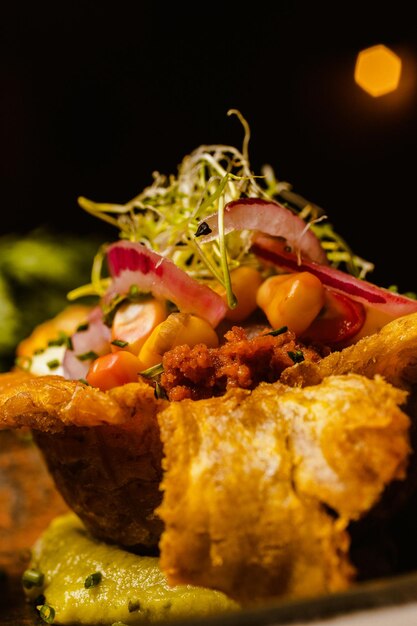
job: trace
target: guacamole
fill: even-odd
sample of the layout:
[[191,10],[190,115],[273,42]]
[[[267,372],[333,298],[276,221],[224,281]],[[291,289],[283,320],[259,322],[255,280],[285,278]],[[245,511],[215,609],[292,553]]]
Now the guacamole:
[[39,572],[43,584],[24,591],[33,600],[42,593],[44,597],[43,605],[53,609],[54,624],[112,624],[119,622],[130,625],[196,616],[204,616],[227,611],[238,610],[238,605],[220,592],[189,586],[169,587],[160,569],[157,557],[139,556],[92,538],[76,515],[72,513],[55,519],[33,547],[30,569]]

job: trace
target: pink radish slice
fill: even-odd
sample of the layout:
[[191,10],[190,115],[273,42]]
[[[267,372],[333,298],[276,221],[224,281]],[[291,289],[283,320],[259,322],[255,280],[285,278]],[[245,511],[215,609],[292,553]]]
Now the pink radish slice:
[[155,297],[159,297],[173,302],[181,312],[192,313],[205,319],[214,327],[222,320],[227,311],[227,306],[221,297],[210,288],[198,282],[178,267],[171,261],[150,250],[140,243],[133,243],[125,241],[120,241],[109,246],[107,253],[108,264],[110,273],[113,279],[110,289],[106,296],[107,301],[118,294],[126,294],[134,284],[139,290],[152,293]]
[[[328,264],[327,258],[319,239],[302,219],[288,209],[277,202],[254,198],[243,198],[238,200],[229,202],[224,209],[224,229],[225,235],[234,230],[248,230],[257,231],[274,236],[283,237],[296,253],[300,253],[303,257],[321,264]],[[200,223],[196,235],[202,243],[209,242],[218,236],[218,212],[210,216]],[[197,233],[201,232],[201,236]]]
[[[92,361],[94,360],[94,355],[100,356],[110,352],[111,330],[104,324],[100,307],[95,307],[90,313],[88,317],[88,329],[75,332],[71,338],[73,350],[67,349],[63,360],[64,376],[69,379],[76,379],[85,378]],[[90,352],[92,357],[87,358]]]

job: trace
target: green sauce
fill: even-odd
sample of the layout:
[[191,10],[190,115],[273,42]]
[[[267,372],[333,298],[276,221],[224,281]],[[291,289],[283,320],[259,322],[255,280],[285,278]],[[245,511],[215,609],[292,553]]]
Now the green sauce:
[[170,587],[160,569],[157,557],[146,557],[134,555],[119,548],[93,539],[75,514],[68,514],[55,519],[34,546],[30,567],[44,574],[44,586],[25,591],[32,600],[41,593],[45,596],[45,603],[55,610],[55,624],[112,624],[119,622],[130,625],[196,616],[200,617],[239,609],[238,605],[220,592],[189,586]]

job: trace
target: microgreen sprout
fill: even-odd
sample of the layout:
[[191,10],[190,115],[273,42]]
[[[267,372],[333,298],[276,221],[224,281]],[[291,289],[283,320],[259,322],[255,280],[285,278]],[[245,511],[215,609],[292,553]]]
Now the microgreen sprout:
[[[154,171],[152,183],[136,196],[124,204],[98,203],[84,197],[78,199],[79,205],[90,214],[116,227],[121,238],[134,242],[139,242],[172,261],[191,276],[203,282],[219,282],[226,290],[229,306],[233,307],[235,302],[230,283],[230,272],[242,265],[259,266],[257,259],[251,252],[251,233],[245,230],[229,232],[226,236],[221,230],[221,212],[230,201],[245,197],[258,197],[281,202],[305,220],[307,224],[319,238],[331,264],[337,267],[344,265],[347,270],[362,278],[373,269],[373,265],[353,254],[346,242],[335,232],[321,208],[293,192],[290,183],[278,180],[271,166],[264,166],[261,175],[253,174],[249,159],[250,128],[246,120],[238,110],[232,108],[227,115],[235,115],[243,126],[244,134],[242,149],[222,144],[202,145],[186,156],[179,165],[176,174],[166,175]],[[106,245],[102,245],[94,259],[90,284],[75,289],[67,295],[70,300],[85,296],[95,295],[101,297],[107,292],[111,279],[105,272]],[[215,213],[219,213],[219,236],[210,241],[199,243],[198,237],[204,234],[204,219]]]

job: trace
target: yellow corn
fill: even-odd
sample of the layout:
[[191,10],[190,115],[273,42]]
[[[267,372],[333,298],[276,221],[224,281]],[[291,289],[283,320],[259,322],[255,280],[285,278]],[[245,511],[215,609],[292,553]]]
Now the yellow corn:
[[[258,289],[262,283],[262,275],[254,268],[243,266],[232,271],[230,275],[233,292],[237,300],[237,306],[233,309],[228,309],[225,317],[230,320],[236,322],[240,322],[248,318],[250,314],[254,312],[257,307],[256,294]],[[225,290],[223,288],[222,297],[226,300]]]
[[[264,311],[272,328],[286,326],[298,336],[308,328],[323,307],[325,296],[324,288],[320,280],[308,272],[301,272],[290,275],[284,275],[267,279],[258,292],[257,303]],[[270,281],[274,281],[266,285]]]
[[203,319],[191,314],[183,313],[172,313],[167,319],[154,328],[154,329],[143,345],[138,356],[145,369],[153,366],[161,362],[163,354],[176,346],[185,345],[192,347],[202,342],[209,347],[217,347],[218,343],[218,337],[216,333],[209,323]]
[[115,315],[112,327],[112,341],[119,341],[128,343],[125,347],[112,345],[112,351],[123,349],[137,355],[148,337],[149,337],[155,327],[166,319],[167,313],[165,303],[155,299],[150,299],[140,302],[129,302],[121,306],[117,311]]
[[287,280],[291,279],[296,275],[292,274],[283,274],[279,275],[276,275],[266,279],[260,286],[257,292],[256,297],[256,301],[258,306],[263,310],[268,307],[278,288],[281,284]]
[[[232,286],[232,290],[237,300],[237,306],[233,309],[228,309],[225,317],[230,320],[236,322],[240,322],[248,318],[251,313],[257,308],[256,295],[257,291],[262,283],[262,276],[256,269],[245,266],[241,266],[230,273],[231,282]],[[212,287],[223,299],[227,304],[227,297],[225,288],[218,284]]]

